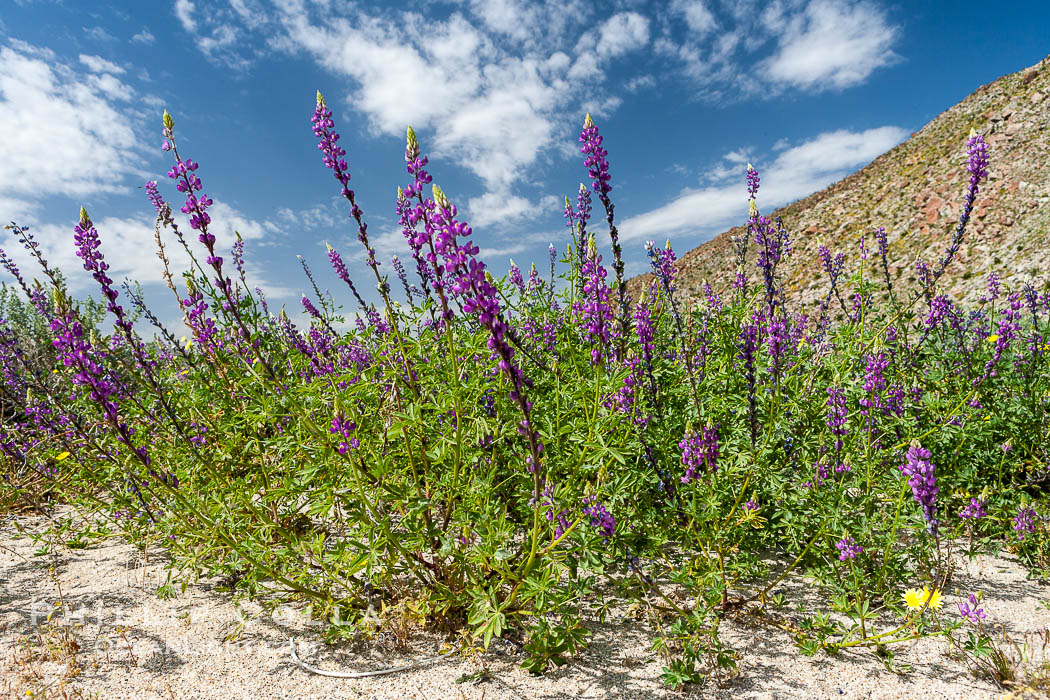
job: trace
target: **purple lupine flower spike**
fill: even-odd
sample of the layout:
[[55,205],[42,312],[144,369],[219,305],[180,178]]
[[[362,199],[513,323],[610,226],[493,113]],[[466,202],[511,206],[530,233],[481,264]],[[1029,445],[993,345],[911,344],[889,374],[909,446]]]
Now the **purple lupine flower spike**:
[[971,497],[969,502],[959,514],[960,519],[966,520],[977,519],[984,517],[988,514],[985,509],[985,502],[976,498]]
[[587,246],[587,253],[581,273],[584,281],[583,288],[583,297],[580,308],[582,325],[587,338],[592,345],[591,356],[593,365],[600,364],[612,338],[612,325],[613,313],[609,303],[610,291],[605,279],[607,273],[597,252],[593,236],[589,236]]
[[863,547],[856,543],[852,537],[848,536],[844,536],[835,546],[839,551],[839,557],[840,561],[845,561],[854,559],[857,555],[863,551]]
[[622,255],[622,248],[619,242],[618,232],[614,222],[614,206],[608,195],[611,190],[609,168],[606,149],[602,146],[603,137],[599,135],[597,127],[588,113],[578,141],[583,145],[580,150],[586,155],[585,163],[592,181],[592,187],[605,208],[613,254],[613,267],[616,274],[618,295],[620,310],[620,336],[621,342],[620,355],[625,354],[623,345],[630,334],[630,323],[629,304]]
[[1017,515],[1012,519],[1013,525],[1012,529],[1017,533],[1018,540],[1023,540],[1027,535],[1035,533],[1035,521],[1038,516],[1035,510],[1030,506],[1024,505],[1019,508]]
[[912,491],[914,500],[920,504],[927,526],[927,530],[932,534],[937,535],[938,523],[936,516],[936,499],[939,490],[937,484],[934,465],[930,460],[931,453],[917,442],[913,442],[907,451],[905,461],[900,467],[902,474],[907,477]]
[[942,275],[946,267],[952,262],[960,247],[965,230],[972,213],[975,199],[979,191],[979,186],[982,181],[987,178],[989,161],[988,148],[983,135],[971,129],[967,142],[968,155],[967,170],[970,175],[969,182],[958,225],[953,235],[952,240],[944,256],[939,263],[936,271],[933,275],[934,283]]
[[589,519],[590,525],[598,530],[603,536],[603,541],[607,542],[609,538],[614,535],[616,526],[616,520],[603,504],[598,501],[596,496],[588,496],[583,499],[584,508],[583,512]]
[[701,428],[698,433],[688,427],[683,440],[678,443],[681,450],[681,462],[685,469],[680,482],[687,484],[700,478],[702,473],[710,473],[717,471],[720,446],[717,426]]

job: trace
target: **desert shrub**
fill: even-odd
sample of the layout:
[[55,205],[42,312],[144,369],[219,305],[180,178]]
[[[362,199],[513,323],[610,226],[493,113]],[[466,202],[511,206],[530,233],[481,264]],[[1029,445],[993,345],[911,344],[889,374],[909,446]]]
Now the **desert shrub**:
[[[914,290],[890,280],[886,231],[863,232],[859,260],[848,269],[846,251],[819,251],[827,291],[820,303],[807,308],[788,298],[779,273],[792,248],[787,225],[759,213],[759,174],[748,166],[749,220],[737,243],[736,275],[720,292],[706,285],[689,307],[678,289],[675,251],[648,243],[654,276],[635,299],[628,294],[603,141],[589,115],[579,138],[590,180],[566,206],[566,251],[551,246],[548,269],[492,277],[452,199],[435,185],[416,135],[408,129],[405,154],[408,182],[398,189],[397,209],[411,252],[411,276],[401,260],[379,261],[353,190],[331,112],[319,94],[313,122],[324,164],[337,179],[378,293],[376,304],[366,301],[334,248],[328,260],[347,289],[348,308],[320,291],[307,264],[306,328],[272,311],[246,278],[241,240],[226,260],[217,248],[197,163],[178,150],[172,118],[164,112],[164,143],[193,237],[181,228],[155,181],[145,187],[157,212],[158,244],[184,246],[194,266],[167,279],[191,339],[178,341],[131,287],[121,296],[106,273],[101,237],[85,210],[75,228],[77,252],[99,286],[112,331],[90,331],[96,320],[69,299],[58,272],[37,254],[46,295],[6,264],[32,306],[34,334],[46,327],[54,354],[27,351],[42,340],[3,329],[3,400],[25,419],[4,422],[0,445],[9,464],[30,465],[61,496],[105,518],[131,540],[167,548],[175,583],[206,575],[274,604],[292,598],[331,622],[330,638],[373,629],[376,609],[411,611],[397,618],[452,631],[466,629],[485,644],[505,632],[524,632],[529,669],[540,671],[586,644],[587,620],[617,604],[638,603],[660,629],[656,645],[668,658],[665,680],[675,686],[733,672],[736,654],[718,639],[719,620],[733,610],[759,611],[794,634],[804,652],[861,645],[883,649],[894,641],[946,630],[926,614],[938,607],[953,547],[975,552],[1020,543],[1030,560],[1044,561],[1039,511],[1046,475],[1050,299],[1045,288],[1002,289],[994,275],[978,305],[965,309],[940,292],[938,283],[958,249],[989,158],[982,137],[971,134],[964,215],[944,256],[933,265],[917,261]],[[796,623],[779,616],[781,580],[803,572],[851,622],[843,625],[818,612]],[[153,324],[154,338],[143,338],[132,313]],[[13,224],[12,231],[34,252],[31,231]],[[8,494],[23,487],[9,476],[0,485]]]

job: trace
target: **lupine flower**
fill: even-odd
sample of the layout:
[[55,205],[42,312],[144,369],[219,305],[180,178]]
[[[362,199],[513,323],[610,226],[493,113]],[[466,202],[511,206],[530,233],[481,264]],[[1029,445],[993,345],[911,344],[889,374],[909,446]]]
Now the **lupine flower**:
[[581,273],[584,280],[584,297],[581,303],[581,324],[588,340],[592,344],[591,357],[593,364],[600,364],[611,342],[613,313],[609,303],[610,290],[605,281],[607,272],[597,251],[593,236],[588,238],[587,253]]
[[312,317],[320,319],[322,316],[320,312],[306,295],[304,293],[301,298],[301,303],[305,311]]
[[1027,535],[1035,533],[1035,521],[1037,517],[1036,511],[1028,505],[1020,507],[1017,514],[1013,519],[1013,529],[1017,534],[1018,540],[1023,540]]
[[360,444],[358,439],[351,434],[357,430],[357,424],[345,418],[338,411],[333,418],[330,430],[331,434],[339,436],[341,439],[337,447],[338,454],[345,454],[351,450],[356,450]]
[[681,478],[681,482],[687,484],[700,478],[701,473],[708,473],[717,471],[718,467],[717,461],[720,453],[720,446],[717,426],[701,428],[699,432],[687,428],[685,435],[679,443],[679,447],[681,451],[681,463],[685,468],[684,474]]
[[845,395],[843,388],[838,386],[832,386],[825,389],[828,396],[825,404],[828,408],[827,417],[827,426],[836,437],[834,448],[837,457],[843,447],[843,438],[849,431],[846,426],[848,413]]
[[549,484],[541,494],[541,500],[540,505],[547,508],[544,514],[547,521],[555,525],[554,538],[556,540],[561,538],[571,525],[569,518],[569,509],[562,509],[555,514],[553,498],[553,489]]
[[1003,353],[1009,348],[1010,344],[1019,335],[1022,303],[1022,299],[1020,293],[1011,293],[1008,297],[1008,305],[1000,311],[1001,319],[998,325],[998,333],[988,337],[990,342],[994,342],[993,356],[986,363],[984,372],[980,378],[974,380],[974,385],[981,383],[986,379],[996,375],[996,367]]
[[1000,288],[1001,286],[999,274],[993,272],[988,275],[987,284],[988,296],[985,300],[994,301],[1000,296]]
[[589,518],[589,524],[598,530],[603,536],[603,540],[606,541],[615,534],[616,521],[603,504],[598,501],[596,496],[589,496],[583,498],[583,514]]
[[959,517],[964,520],[976,519],[984,517],[987,515],[985,508],[985,502],[971,496],[969,504],[967,504],[959,514]]
[[602,145],[603,137],[599,135],[597,127],[588,113],[578,141],[583,145],[580,150],[587,156],[584,164],[589,170],[593,188],[605,208],[613,254],[613,268],[616,274],[618,295],[620,310],[620,338],[625,341],[630,331],[629,305],[622,256],[622,248],[619,242],[617,229],[614,223],[614,207],[608,195],[611,190],[607,152]]
[[348,171],[348,164],[345,158],[346,151],[338,146],[339,134],[333,131],[334,123],[331,110],[327,109],[326,102],[318,90],[316,98],[316,107],[311,119],[314,135],[319,139],[318,148],[322,153],[322,161],[325,167],[333,170],[333,175],[341,184],[341,193],[351,206],[349,217],[354,219],[358,226],[358,239],[366,249],[366,262],[376,275],[380,293],[385,297],[389,291],[389,286],[379,272],[380,263],[376,259],[374,248],[370,245],[367,233],[367,225],[363,219],[363,212],[357,204],[354,191],[349,188],[350,175]]
[[518,288],[521,293],[524,293],[525,289],[524,280],[520,268],[514,263],[513,259],[510,259],[509,278],[512,284]]
[[675,265],[676,256],[668,240],[663,249],[657,248],[654,241],[646,241],[645,247],[652,269],[664,288],[670,292],[674,292],[674,283],[677,273],[677,269]]
[[392,266],[405,292],[407,300],[410,304],[414,304],[414,299],[415,295],[419,294],[419,290],[409,283],[404,265],[395,254],[392,258]]
[[655,355],[655,329],[652,316],[652,300],[654,296],[655,286],[651,286],[648,294],[643,295],[636,304],[634,313],[635,325],[635,331],[639,341],[642,358],[650,365]]
[[753,446],[757,439],[757,426],[756,361],[755,355],[758,344],[759,322],[753,318],[749,321],[744,322],[739,335],[737,346],[738,350],[737,357],[744,362],[745,379],[747,384],[748,414],[751,442]]
[[931,453],[917,442],[913,442],[906,454],[906,460],[900,467],[902,474],[908,477],[914,500],[920,504],[928,531],[936,535],[938,524],[936,517],[936,499],[938,492],[934,470],[934,466],[930,460]]
[[971,216],[976,196],[978,194],[980,182],[987,177],[989,160],[988,147],[983,136],[972,129],[967,142],[968,155],[967,170],[970,174],[969,183],[964,200],[959,222],[948,249],[938,265],[937,271],[932,276],[933,281],[937,280],[952,261],[959,250],[965,230]]
[[844,536],[840,541],[836,543],[836,549],[839,550],[839,557],[840,561],[852,560],[860,553],[863,551],[863,547],[856,543],[852,537],[848,536]]
[[976,595],[970,594],[967,602],[957,604],[960,617],[964,619],[972,624],[977,625],[987,617],[983,608],[979,607],[979,600]]

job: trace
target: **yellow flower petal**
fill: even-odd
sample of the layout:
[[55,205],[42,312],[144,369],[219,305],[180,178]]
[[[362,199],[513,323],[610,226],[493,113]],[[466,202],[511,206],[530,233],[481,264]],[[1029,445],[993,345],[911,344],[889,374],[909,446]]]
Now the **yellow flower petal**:
[[995,334],[994,334],[987,337],[987,341],[990,342],[995,342],[998,340],[999,336]]
[[934,609],[939,609],[942,604],[942,600],[941,593],[937,590],[931,591],[928,586],[924,586],[921,590],[917,589],[908,589],[904,595],[904,603],[912,610],[920,610],[929,601],[928,607]]
[[61,462],[68,458],[70,455],[69,451],[64,451],[55,457],[56,462]]

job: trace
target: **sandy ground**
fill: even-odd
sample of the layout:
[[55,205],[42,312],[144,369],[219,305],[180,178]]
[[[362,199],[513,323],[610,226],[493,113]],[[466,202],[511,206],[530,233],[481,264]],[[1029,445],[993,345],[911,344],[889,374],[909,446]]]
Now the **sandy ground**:
[[[387,676],[361,679],[327,678],[304,671],[291,660],[288,639],[295,637],[301,659],[325,670],[366,671],[391,667],[436,654],[441,640],[420,634],[407,652],[384,651],[389,645],[370,643],[325,646],[302,614],[285,607],[271,616],[252,603],[239,605],[204,581],[169,600],[154,595],[167,576],[161,558],[146,562],[134,548],[114,538],[84,549],[59,548],[49,555],[35,556],[31,539],[15,537],[16,524],[31,531],[44,525],[39,517],[0,517],[0,696],[25,697],[76,695],[109,698],[395,698],[399,700],[458,698],[649,698],[682,696],[663,687],[659,680],[662,664],[650,649],[652,633],[646,624],[626,617],[593,624],[593,643],[566,666],[538,677],[520,669],[521,658],[513,645],[497,643],[483,659],[489,678],[478,683],[464,678],[479,671],[478,663],[456,657]],[[895,646],[897,666],[911,665],[905,672],[891,673],[869,650],[805,658],[784,631],[758,623],[726,621],[723,640],[741,653],[740,676],[725,687],[696,687],[683,694],[692,697],[759,698],[970,698],[999,697],[1003,691],[987,679],[976,679],[960,661],[950,659],[944,639],[924,639]],[[1050,627],[1047,587],[1025,579],[1024,569],[1011,557],[983,557],[961,564],[945,597],[944,613],[952,614],[959,600],[971,591],[984,591],[989,618],[1003,624],[1014,640],[1032,639],[1038,661],[1044,648],[1037,633]],[[45,653],[60,646],[67,628],[79,649],[71,657],[79,670],[71,674],[68,653]],[[789,597],[808,590],[803,581],[787,584]],[[65,609],[55,613],[49,635],[46,616],[63,600]]]

